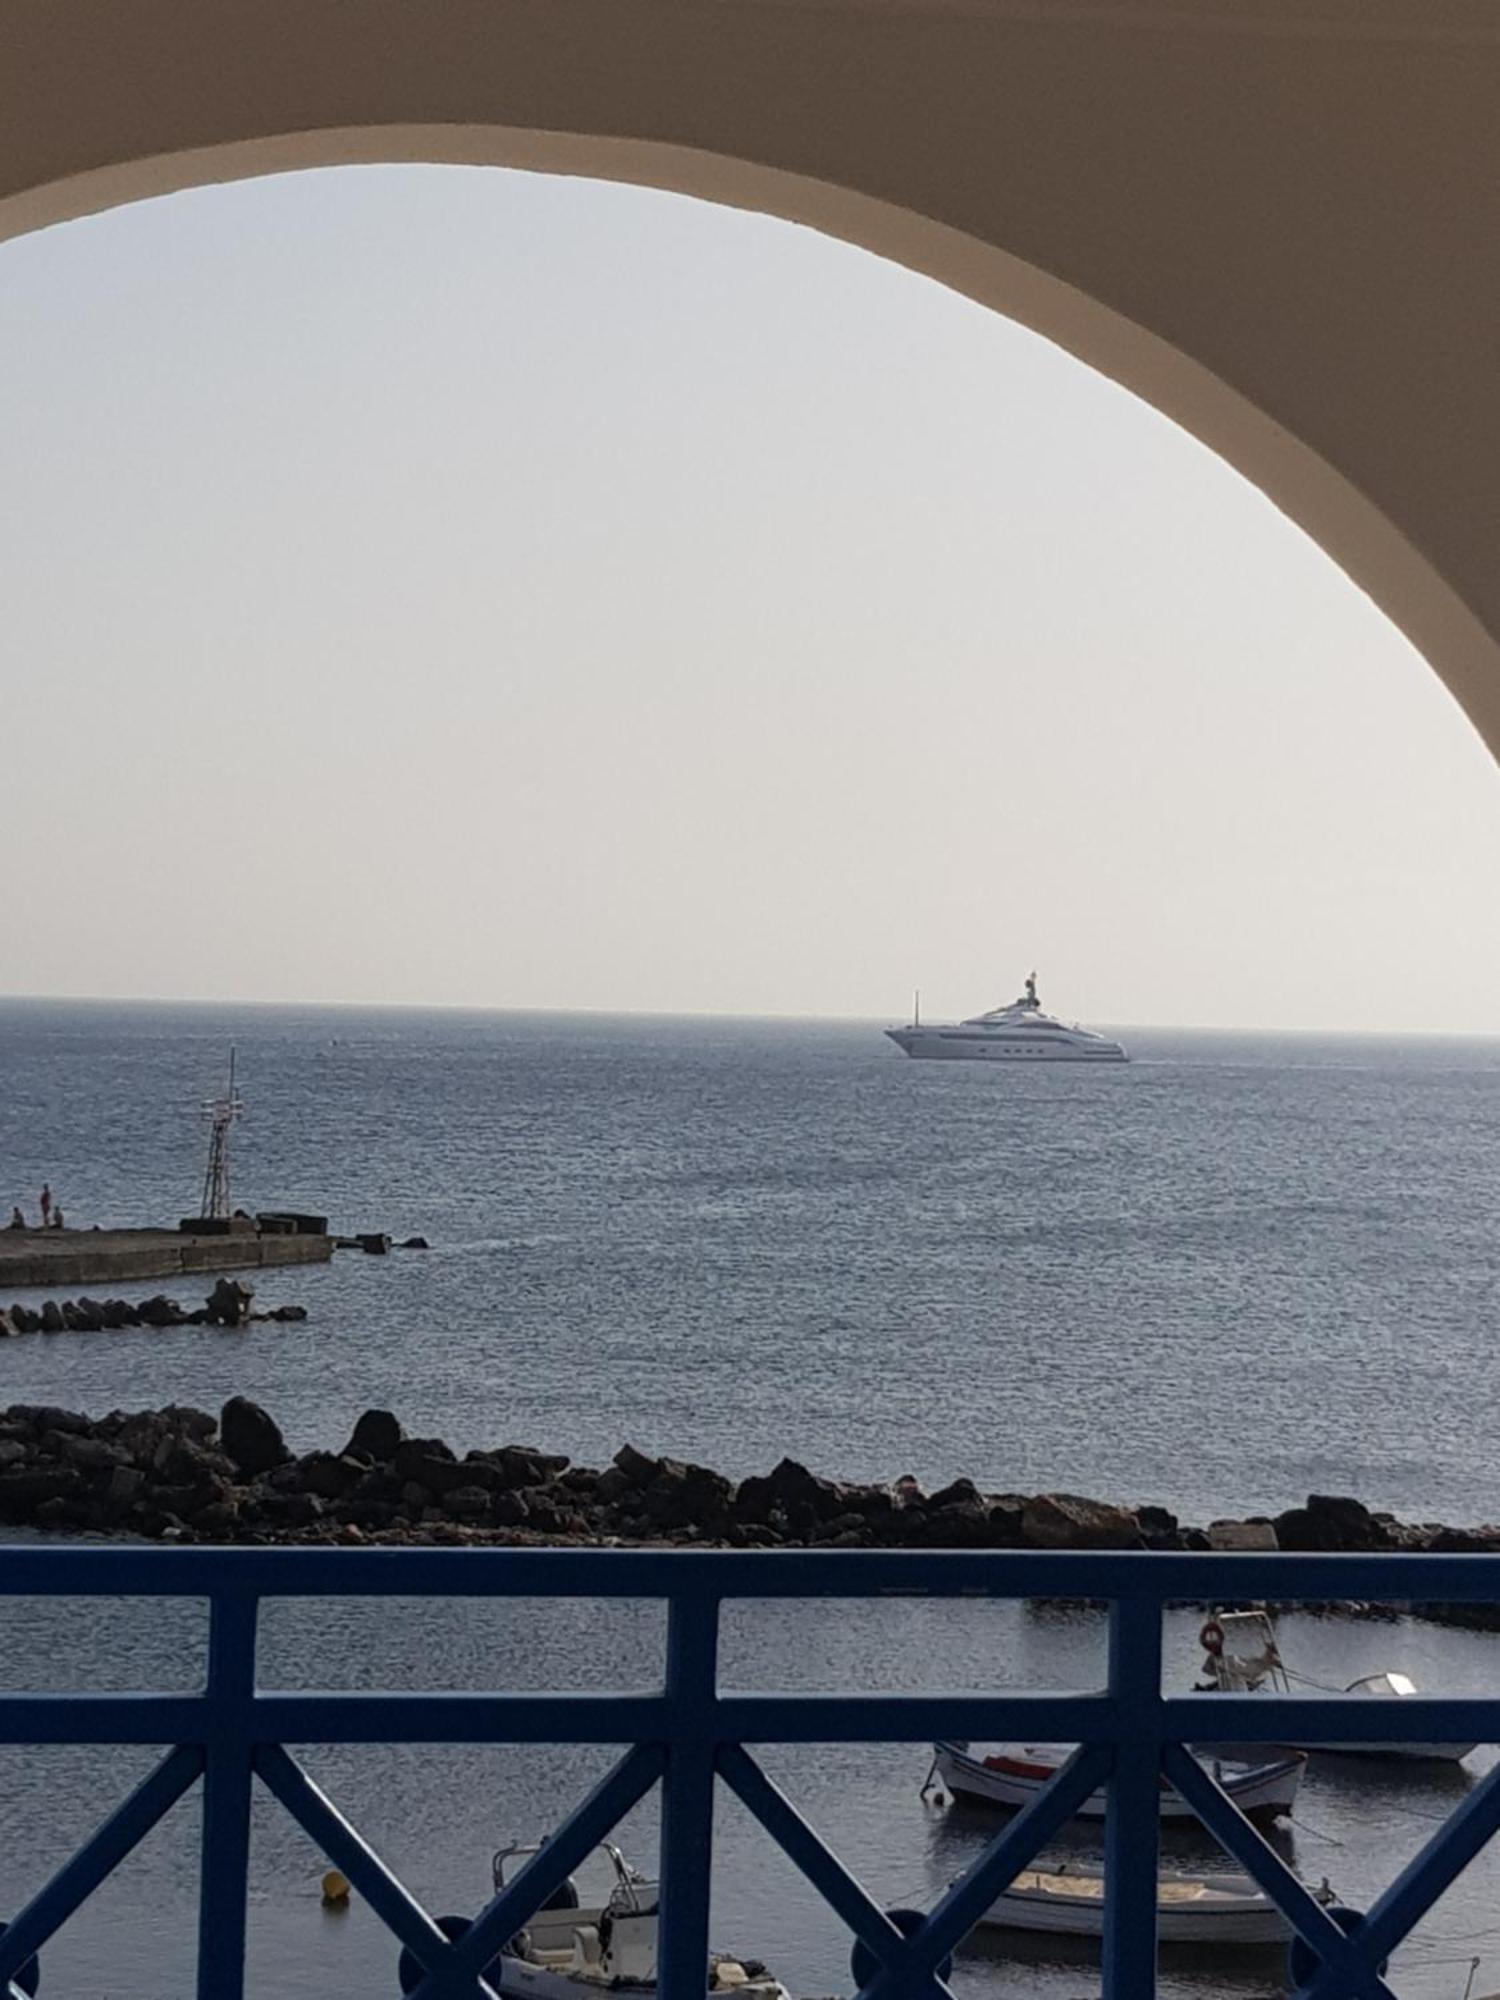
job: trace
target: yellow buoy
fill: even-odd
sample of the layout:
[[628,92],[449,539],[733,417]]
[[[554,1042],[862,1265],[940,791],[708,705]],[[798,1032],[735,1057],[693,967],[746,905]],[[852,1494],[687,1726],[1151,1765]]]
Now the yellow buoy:
[[322,1900],[325,1907],[342,1908],[347,1907],[351,1894],[351,1884],[341,1871],[333,1869],[325,1873],[321,1880]]

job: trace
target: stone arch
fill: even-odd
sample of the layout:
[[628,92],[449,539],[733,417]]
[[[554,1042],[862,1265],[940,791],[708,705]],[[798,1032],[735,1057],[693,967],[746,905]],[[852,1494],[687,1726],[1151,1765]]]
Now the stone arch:
[[1490,378],[1500,345],[1500,188],[1492,142],[1500,121],[1500,28],[1483,0],[889,0],[359,0],[0,0],[0,238],[187,186],[336,163],[411,161],[494,164],[652,185],[795,220],[910,266],[1033,328],[1151,402],[1248,477],[1319,543],[1412,639],[1500,755],[1500,403]]

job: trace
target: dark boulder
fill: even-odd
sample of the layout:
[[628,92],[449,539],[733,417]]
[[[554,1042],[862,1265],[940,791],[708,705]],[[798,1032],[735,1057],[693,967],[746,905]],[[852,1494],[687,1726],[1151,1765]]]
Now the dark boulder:
[[469,1452],[459,1468],[463,1475],[463,1484],[477,1487],[488,1493],[495,1493],[505,1489],[510,1483],[500,1466],[495,1463],[490,1455],[477,1452]]
[[641,1508],[653,1525],[668,1530],[695,1528],[711,1534],[727,1524],[735,1489],[725,1476],[704,1466],[662,1458],[657,1475],[641,1496]]
[[814,1525],[825,1523],[850,1510],[847,1501],[847,1488],[819,1477],[798,1462],[784,1457],[768,1476],[747,1478],[739,1485],[732,1510],[735,1520],[774,1524],[773,1515],[779,1511],[801,1534]]
[[929,1504],[917,1538],[920,1545],[931,1548],[972,1549],[995,1546],[997,1533],[990,1505],[977,1491],[938,1507]]
[[434,1493],[450,1491],[469,1482],[469,1475],[465,1467],[459,1464],[448,1446],[441,1440],[408,1439],[399,1446],[392,1459],[392,1469],[404,1482],[420,1484]]
[[611,1506],[628,1494],[634,1496],[640,1491],[637,1482],[616,1464],[612,1464],[598,1473],[594,1486],[594,1498],[602,1506]]
[[42,1305],[40,1315],[40,1330],[45,1333],[59,1333],[66,1330],[67,1323],[62,1310],[57,1301],[48,1298]]
[[565,1471],[571,1463],[567,1455],[550,1454],[528,1446],[508,1444],[487,1455],[501,1470],[510,1486],[520,1488],[546,1484]]
[[364,1411],[356,1421],[348,1444],[345,1448],[346,1454],[364,1454],[377,1464],[390,1464],[404,1440],[402,1428],[394,1413],[384,1409],[371,1408]]
[[65,1462],[70,1463],[86,1471],[112,1471],[117,1467],[128,1465],[130,1454],[121,1444],[106,1439],[81,1435],[65,1435],[54,1433],[58,1440],[56,1455]]
[[119,1465],[111,1471],[103,1494],[109,1512],[115,1516],[127,1513],[141,1495],[145,1482],[145,1473],[138,1468],[130,1465]]
[[1322,1546],[1353,1552],[1379,1551],[1392,1547],[1392,1537],[1386,1525],[1379,1521],[1362,1502],[1348,1497],[1314,1494],[1308,1496],[1306,1508],[1315,1525],[1315,1531],[1325,1538]]
[[482,1487],[474,1485],[465,1485],[450,1490],[443,1497],[443,1505],[446,1511],[457,1519],[475,1521],[482,1520],[489,1512],[492,1495]]
[[246,1398],[237,1395],[225,1403],[220,1416],[219,1429],[223,1451],[242,1475],[252,1478],[286,1464],[290,1457],[282,1434],[274,1419],[261,1406]]
[[313,1452],[298,1461],[299,1484],[302,1489],[328,1501],[340,1500],[363,1483],[367,1468],[355,1459],[326,1452]]
[[1397,1545],[1389,1527],[1375,1518],[1359,1501],[1338,1496],[1310,1495],[1304,1507],[1290,1509],[1277,1516],[1273,1524],[1280,1549],[1295,1552],[1366,1552],[1389,1549]]
[[1176,1550],[1180,1545],[1179,1523],[1176,1516],[1166,1509],[1152,1505],[1136,1507],[1135,1513],[1142,1540],[1147,1548],[1159,1550]]
[[53,1406],[13,1405],[7,1414],[11,1423],[25,1426],[32,1435],[41,1436],[48,1432],[78,1435],[90,1435],[94,1427],[92,1421],[81,1413]]
[[212,1439],[219,1427],[219,1423],[212,1414],[196,1407],[172,1404],[165,1406],[160,1413],[171,1429],[198,1442],[206,1442]]
[[60,1466],[38,1466],[0,1473],[0,1519],[20,1523],[31,1519],[42,1504],[52,1499],[77,1497],[83,1490],[83,1476],[76,1468]]
[[642,1452],[627,1442],[615,1453],[612,1464],[632,1487],[646,1487],[655,1478],[660,1468],[661,1461]]
[[257,1503],[258,1511],[268,1523],[276,1527],[294,1529],[309,1527],[324,1517],[325,1504],[317,1495],[303,1491],[273,1492],[260,1495]]
[[228,1500],[232,1490],[229,1480],[214,1476],[207,1476],[189,1483],[159,1485],[151,1489],[151,1501],[155,1507],[183,1522],[189,1522],[205,1508]]
[[161,1412],[145,1411],[123,1416],[115,1432],[115,1441],[128,1455],[133,1462],[144,1469],[154,1466],[155,1455],[165,1440],[173,1435],[167,1420]]
[[151,1470],[166,1486],[195,1485],[207,1479],[232,1479],[239,1469],[228,1454],[183,1434],[169,1432],[159,1445],[151,1461]]

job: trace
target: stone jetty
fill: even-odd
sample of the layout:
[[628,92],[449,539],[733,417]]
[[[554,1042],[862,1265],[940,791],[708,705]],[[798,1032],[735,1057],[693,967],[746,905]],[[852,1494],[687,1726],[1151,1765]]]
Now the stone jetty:
[[[1202,1549],[1228,1545],[1247,1526],[1252,1542],[1291,1550],[1500,1552],[1500,1525],[1467,1529],[1406,1523],[1348,1497],[1311,1495],[1304,1505],[1247,1523],[1184,1524],[1160,1506],[1128,1506],[1066,1493],[988,1494],[962,1477],[930,1493],[909,1476],[884,1485],[826,1479],[791,1459],[738,1482],[711,1468],[622,1446],[609,1465],[596,1469],[521,1443],[458,1453],[441,1439],[408,1435],[393,1412],[367,1409],[340,1447],[293,1454],[270,1412],[236,1396],[217,1415],[185,1405],[92,1417],[64,1409],[24,1404],[0,1409],[0,1523],[70,1533],[116,1532],[174,1542],[460,1545],[663,1544],[744,1548],[931,1549]],[[1500,1629],[1500,1607],[1451,1607],[1453,1621]]]
[[173,1229],[0,1229],[0,1291],[55,1285],[94,1286],[132,1284],[142,1279],[240,1269],[273,1268],[327,1262],[333,1254],[334,1239],[326,1233],[268,1226],[223,1229],[205,1223]]

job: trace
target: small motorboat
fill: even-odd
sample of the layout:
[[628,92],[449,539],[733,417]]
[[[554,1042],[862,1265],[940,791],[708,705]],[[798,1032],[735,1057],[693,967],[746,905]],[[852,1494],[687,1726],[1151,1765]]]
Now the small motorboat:
[[[1294,1694],[1317,1697],[1352,1696],[1379,1700],[1404,1699],[1419,1692],[1407,1674],[1392,1671],[1364,1676],[1339,1689],[1291,1672],[1282,1660],[1272,1619],[1265,1611],[1223,1612],[1209,1619],[1200,1630],[1199,1640],[1204,1649],[1202,1692]],[[1310,1752],[1408,1760],[1459,1762],[1477,1747],[1474,1743],[1386,1742],[1306,1743],[1298,1746]]]
[[[591,1856],[590,1871],[604,1876],[585,1903],[577,1880],[570,1878],[509,1942],[489,1976],[507,2000],[577,2000],[588,1992],[625,1990],[649,1996],[657,1989],[658,1883],[635,1870],[615,1845],[605,1842]],[[758,1961],[713,1953],[705,1970],[706,1995],[736,1995],[738,2000],[791,2000],[785,1988]],[[492,1878],[498,1892],[542,1846],[542,1842],[513,1843],[493,1855]]]
[[[1193,1875],[1163,1872],[1157,1880],[1157,1932],[1160,1943],[1235,1946],[1273,1946],[1283,1944],[1293,1933],[1280,1908],[1246,1875],[1235,1873]],[[982,1927],[1040,1932],[1073,1937],[1100,1937],[1104,1929],[1105,1877],[1097,1868],[1065,1859],[1023,1870],[980,1920]],[[1335,1899],[1326,1880],[1315,1893],[1319,1901],[1330,1905]]]
[[[938,1779],[956,1799],[1015,1809],[1028,1805],[1052,1779],[1071,1753],[1068,1745],[1002,1746],[981,1757],[966,1742],[951,1740],[936,1743],[924,1797]],[[1273,1819],[1290,1813],[1307,1761],[1306,1753],[1296,1750],[1251,1750],[1241,1746],[1201,1745],[1192,1747],[1226,1794],[1249,1818]],[[1196,1822],[1197,1816],[1192,1807],[1164,1778],[1161,1782],[1160,1813],[1163,1821]],[[1106,1792],[1102,1788],[1085,1799],[1075,1814],[1080,1819],[1103,1819],[1106,1811]]]

